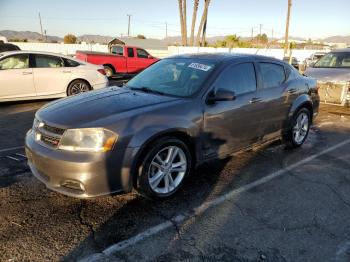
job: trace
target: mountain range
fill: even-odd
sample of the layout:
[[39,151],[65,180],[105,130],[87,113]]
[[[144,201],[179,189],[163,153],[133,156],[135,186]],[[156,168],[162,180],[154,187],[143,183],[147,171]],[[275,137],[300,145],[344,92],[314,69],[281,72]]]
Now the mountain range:
[[[4,36],[8,39],[21,39],[19,40],[27,39],[28,42],[36,42],[41,40],[42,36],[38,32],[26,31],[0,30],[0,36]],[[77,36],[77,42],[98,43],[105,44],[112,40],[114,37],[110,36],[96,35],[88,34],[84,34],[86,35]],[[336,43],[345,43],[350,45],[350,35],[346,36],[332,36],[322,39],[317,39],[317,41],[329,42]],[[181,43],[181,36],[173,36],[161,40],[165,43]],[[62,42],[64,38],[56,36],[48,35],[46,37],[48,42]],[[208,37],[207,40],[208,42],[212,43],[218,40],[221,40],[225,38],[225,36],[215,36],[213,37]],[[303,38],[297,37],[289,37],[292,39],[301,39]],[[244,37],[241,39],[250,39]]]

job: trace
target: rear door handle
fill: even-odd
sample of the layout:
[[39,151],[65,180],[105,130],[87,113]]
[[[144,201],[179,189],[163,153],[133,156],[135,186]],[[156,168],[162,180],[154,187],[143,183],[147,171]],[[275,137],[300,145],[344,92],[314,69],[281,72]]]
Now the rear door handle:
[[66,70],[68,71],[65,70],[61,72],[66,73],[71,73],[71,71]]
[[293,89],[289,89],[287,92],[291,94],[295,93],[298,91],[296,89],[292,88]]
[[33,73],[31,72],[22,72],[22,75],[31,75]]
[[251,103],[257,103],[262,101],[262,99],[260,98],[255,97],[251,99],[250,102]]

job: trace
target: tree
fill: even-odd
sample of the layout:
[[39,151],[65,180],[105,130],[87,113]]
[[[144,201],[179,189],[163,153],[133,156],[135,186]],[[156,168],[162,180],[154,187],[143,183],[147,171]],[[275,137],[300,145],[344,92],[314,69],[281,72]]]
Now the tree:
[[186,11],[186,0],[178,0],[179,8],[180,19],[181,31],[182,41],[182,45],[185,46],[187,45],[187,25],[186,18],[187,20]]
[[256,37],[256,38],[258,42],[258,43],[262,43],[264,44],[268,43],[268,38],[266,34],[265,33],[261,35],[259,33]]
[[75,35],[71,34],[68,34],[64,36],[64,43],[67,44],[75,44],[77,40],[77,37]]
[[204,24],[205,24],[207,19],[208,9],[210,2],[210,0],[205,0],[205,4],[201,20],[198,30],[197,36],[196,39],[196,45],[199,46],[200,46],[200,41],[201,35],[203,31]]
[[140,34],[139,33],[136,37],[136,38],[141,39],[146,39],[146,37],[144,35]]
[[198,8],[199,4],[199,0],[194,0],[193,12],[192,19],[191,29],[190,42],[190,46],[193,46],[194,42],[194,34],[195,26],[197,15]]

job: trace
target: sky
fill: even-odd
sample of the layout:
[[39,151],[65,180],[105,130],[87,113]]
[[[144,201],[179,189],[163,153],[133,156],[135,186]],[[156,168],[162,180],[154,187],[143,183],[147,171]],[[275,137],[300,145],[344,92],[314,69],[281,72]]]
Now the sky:
[[[164,38],[166,34],[166,22],[168,30],[168,36],[176,36],[180,35],[178,0],[114,0],[110,1],[80,0],[0,0],[0,30],[32,31],[40,32],[38,13],[40,12],[44,30],[50,35],[64,36],[68,33],[72,33],[78,36],[84,34],[93,34],[115,36],[127,35],[128,19],[127,14],[131,14],[131,35],[142,34],[150,38]],[[211,0],[208,16],[207,37],[222,35],[235,34],[242,36],[250,36],[253,27],[254,35],[259,32],[261,23],[262,32],[271,37],[273,31],[274,37],[283,37],[285,28],[287,8],[287,0]],[[337,35],[350,35],[350,0],[293,0],[290,27],[290,35],[299,37],[317,39]],[[190,28],[193,6],[193,0],[187,0],[188,32]],[[200,7],[198,11],[197,22],[198,26],[203,10],[204,0],[200,0]]]

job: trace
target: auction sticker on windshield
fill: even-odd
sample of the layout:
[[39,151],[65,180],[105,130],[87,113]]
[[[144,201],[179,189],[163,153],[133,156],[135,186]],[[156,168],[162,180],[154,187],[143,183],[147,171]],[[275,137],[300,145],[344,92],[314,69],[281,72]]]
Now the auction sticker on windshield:
[[209,71],[211,68],[211,66],[203,64],[197,63],[191,63],[188,67],[204,71]]

